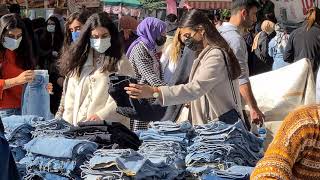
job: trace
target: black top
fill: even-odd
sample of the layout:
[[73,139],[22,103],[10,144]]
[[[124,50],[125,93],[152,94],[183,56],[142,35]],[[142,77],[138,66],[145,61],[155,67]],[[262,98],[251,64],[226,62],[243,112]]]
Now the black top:
[[284,60],[289,63],[292,63],[301,59],[306,58],[310,59],[313,65],[313,72],[316,73],[319,67],[320,59],[320,26],[316,24],[307,31],[304,24],[303,26],[293,31],[290,35],[289,41],[286,47],[286,49],[284,55]]

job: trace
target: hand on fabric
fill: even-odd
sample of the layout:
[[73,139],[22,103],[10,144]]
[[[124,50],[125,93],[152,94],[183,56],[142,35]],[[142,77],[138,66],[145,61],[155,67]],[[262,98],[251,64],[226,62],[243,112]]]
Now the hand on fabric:
[[129,98],[140,99],[146,99],[153,98],[154,89],[151,86],[143,84],[129,84],[129,87],[125,87],[126,93],[131,97]]
[[29,70],[22,72],[18,77],[17,75],[16,80],[18,84],[25,84],[33,81],[34,77],[35,77],[34,72],[35,71],[30,70]]
[[96,115],[90,115],[92,116],[88,116],[90,117],[86,120],[91,121],[97,121],[101,120],[100,117],[99,117]]
[[251,119],[253,124],[257,124],[257,125],[265,123],[264,122],[265,117],[264,115],[257,106],[256,108],[252,108],[250,111],[250,113]]
[[49,94],[53,94],[53,84],[52,83],[48,83],[47,88],[46,86],[47,91]]

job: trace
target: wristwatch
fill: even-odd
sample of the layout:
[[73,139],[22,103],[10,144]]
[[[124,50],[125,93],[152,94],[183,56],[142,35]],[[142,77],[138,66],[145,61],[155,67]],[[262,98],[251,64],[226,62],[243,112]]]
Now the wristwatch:
[[160,95],[160,91],[158,87],[154,87],[153,90],[153,96],[154,98],[158,98]]

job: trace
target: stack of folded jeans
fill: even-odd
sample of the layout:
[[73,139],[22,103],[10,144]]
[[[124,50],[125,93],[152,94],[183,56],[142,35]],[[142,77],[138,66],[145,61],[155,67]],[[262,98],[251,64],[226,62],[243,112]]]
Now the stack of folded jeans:
[[154,122],[150,123],[151,128],[146,131],[140,133],[140,139],[144,141],[138,152],[153,163],[163,163],[167,164],[169,169],[176,173],[175,175],[175,179],[184,178],[185,172],[185,157],[187,154],[187,149],[190,134],[192,134],[192,125],[188,122],[184,122],[180,124],[177,124],[170,121],[163,122]]
[[141,144],[139,137],[125,126],[120,123],[115,122],[103,121],[90,121],[86,122],[82,122],[78,123],[78,127],[73,127],[68,131],[64,133],[65,137],[75,139],[83,139],[91,141],[97,143],[99,146],[99,148],[111,149],[117,148],[121,149],[125,149],[129,148],[134,150],[138,150],[138,149]]
[[40,122],[44,122],[44,119],[36,116],[27,115],[25,116],[14,116],[16,115],[8,117],[2,119],[3,124],[5,129],[5,136],[7,139],[10,145],[11,150],[14,157],[15,161],[19,161],[24,157],[25,157],[26,152],[23,148],[25,144],[31,141],[32,137],[31,133],[35,128],[36,124]]
[[240,169],[252,169],[248,167],[254,167],[259,160],[263,157],[262,151],[263,145],[263,141],[251,133],[246,130],[241,120],[233,125],[229,125],[219,121],[215,121],[208,124],[195,127],[196,137],[192,139],[192,145],[188,147],[188,154],[185,160],[187,166],[187,171],[198,176],[207,175],[206,178],[211,177],[222,178],[232,177],[237,176],[241,178],[243,176],[247,177],[250,171],[236,171],[240,168],[231,168],[234,166],[245,166]]
[[152,162],[148,159],[144,157],[136,151],[129,149],[123,149],[119,150],[112,149],[108,150],[99,150],[95,152],[93,157],[86,164],[81,167],[82,171],[82,177],[86,180],[106,179],[110,180],[123,179],[134,179],[138,180],[149,179],[163,179],[172,180],[177,177],[178,173],[172,170],[167,164],[163,162],[157,163]]
[[26,149],[28,153],[26,157],[21,160],[20,163],[26,166],[27,172],[25,179],[33,179],[37,177],[41,179],[45,179],[57,177],[65,178],[80,179],[79,175],[81,174],[80,167],[84,162],[88,160],[88,155],[92,155],[96,150],[98,146],[97,144],[89,141],[83,140],[77,140],[69,139],[62,137],[48,137],[42,136],[33,139],[29,143],[25,145],[25,149]]
[[63,120],[55,119],[53,119],[48,121],[38,122],[35,126],[34,125],[35,129],[32,133],[32,135],[35,139],[35,137],[47,136],[54,137],[63,136],[63,133],[69,131],[72,126],[72,125],[67,122]]

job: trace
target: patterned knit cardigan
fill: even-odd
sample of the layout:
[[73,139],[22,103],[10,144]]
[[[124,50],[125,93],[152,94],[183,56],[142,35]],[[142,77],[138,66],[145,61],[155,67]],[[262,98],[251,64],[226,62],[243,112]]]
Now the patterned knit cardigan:
[[266,152],[264,157],[257,165],[251,176],[251,180],[264,180],[268,179],[285,180],[292,180],[296,179],[309,180],[320,180],[320,106],[316,105],[303,107],[291,113],[286,117],[281,126],[273,141]]

